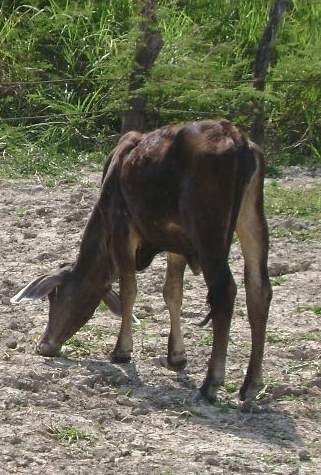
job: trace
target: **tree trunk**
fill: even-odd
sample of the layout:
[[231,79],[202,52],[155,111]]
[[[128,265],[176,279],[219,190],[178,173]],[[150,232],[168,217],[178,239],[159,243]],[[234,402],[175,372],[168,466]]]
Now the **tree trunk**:
[[[278,29],[284,14],[290,3],[290,0],[275,0],[270,12],[268,23],[264,31],[258,47],[254,65],[254,87],[259,91],[265,91],[265,85],[266,77],[271,60],[275,41]],[[251,134],[254,140],[263,147],[264,141],[264,134],[265,130],[264,123],[264,99],[260,99],[256,101],[256,109],[254,121]]]
[[139,91],[144,85],[147,76],[159,54],[163,45],[161,33],[157,30],[156,8],[157,0],[139,0],[139,7],[141,20],[139,26],[140,33],[137,42],[133,68],[129,82],[129,94],[130,96],[127,110],[124,114],[122,124],[122,134],[130,130],[143,131],[146,129],[146,106],[147,100],[145,94]]

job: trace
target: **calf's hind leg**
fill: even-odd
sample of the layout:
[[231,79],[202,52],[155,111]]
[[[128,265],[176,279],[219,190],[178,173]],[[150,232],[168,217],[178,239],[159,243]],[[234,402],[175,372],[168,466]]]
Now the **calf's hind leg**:
[[252,345],[250,359],[245,379],[240,391],[240,396],[241,400],[254,400],[263,383],[262,372],[262,366],[264,350],[266,327],[270,303],[272,296],[272,291],[268,275],[267,261],[268,257],[268,231],[263,209],[263,177],[258,174],[253,177],[244,196],[237,224],[237,232],[239,237],[244,258],[244,270],[248,316],[251,329]]
[[178,254],[168,253],[167,256],[167,265],[166,278],[163,290],[163,295],[170,314],[170,323],[171,327],[168,342],[168,352],[167,361],[168,365],[171,369],[178,370],[184,368],[186,364],[185,348],[182,334],[180,321],[183,292],[183,282],[184,272],[186,265],[186,261],[184,257]]
[[217,390],[219,386],[224,384],[226,359],[229,334],[231,320],[236,294],[236,286],[228,264],[227,259],[218,259],[214,260],[209,257],[202,266],[205,280],[209,290],[208,295],[208,300],[211,309],[209,315],[212,320],[213,334],[213,340],[212,351],[208,366],[208,370],[207,375],[200,390],[202,395],[210,402],[215,402],[217,398]]

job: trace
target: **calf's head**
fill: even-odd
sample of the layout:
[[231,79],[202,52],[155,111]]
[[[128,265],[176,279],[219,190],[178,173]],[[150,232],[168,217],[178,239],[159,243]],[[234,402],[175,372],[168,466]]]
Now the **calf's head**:
[[104,289],[98,289],[90,282],[76,272],[71,265],[64,265],[59,269],[49,274],[39,277],[31,282],[11,299],[11,303],[17,303],[23,300],[34,300],[41,299],[48,296],[49,300],[49,320],[45,331],[37,346],[37,352],[42,355],[47,356],[53,356],[58,353],[63,343],[69,338],[87,322],[93,314],[100,301],[103,300],[115,315],[121,315],[121,309],[118,295],[108,286]]

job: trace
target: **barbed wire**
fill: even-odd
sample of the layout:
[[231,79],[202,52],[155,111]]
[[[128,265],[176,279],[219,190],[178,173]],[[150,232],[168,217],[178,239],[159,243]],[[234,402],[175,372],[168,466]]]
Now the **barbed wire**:
[[[78,76],[73,78],[65,78],[45,80],[40,79],[34,80],[12,81],[0,81],[0,87],[6,88],[29,85],[54,84],[80,82],[86,81],[91,82],[104,82],[102,81],[118,82],[123,80],[130,81],[128,76],[105,76],[96,77]],[[180,80],[182,81],[202,82],[225,85],[237,84],[250,84],[256,82],[264,81],[266,84],[281,83],[287,84],[304,83],[321,83],[320,78],[314,77],[306,79],[301,78],[291,79],[272,79],[258,78],[227,79],[225,80],[207,78],[193,77],[181,77]],[[146,81],[177,82],[177,78],[173,79],[168,78],[150,77]]]
[[[121,114],[125,113],[128,109],[119,109],[115,110],[107,109],[101,109],[97,115],[87,112],[85,113],[81,112],[59,113],[45,114],[41,114],[30,116],[20,116],[4,117],[0,117],[0,121],[5,121],[36,120],[40,120],[51,119],[51,122],[45,122],[41,124],[34,124],[34,126],[46,125],[50,125],[53,123],[52,121],[58,118],[63,118],[68,119],[71,115],[71,117],[75,117],[96,119],[103,115],[107,113],[114,114]],[[160,113],[167,114],[176,113],[202,115],[206,116],[207,115],[214,114],[214,111],[204,111],[189,109],[185,109],[159,108],[155,107],[144,110],[146,114],[155,114]],[[66,126],[68,122],[57,122],[55,123],[66,124]]]

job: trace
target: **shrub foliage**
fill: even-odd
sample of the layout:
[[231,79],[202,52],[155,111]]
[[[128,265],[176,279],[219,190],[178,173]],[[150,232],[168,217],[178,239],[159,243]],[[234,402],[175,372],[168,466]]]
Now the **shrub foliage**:
[[[54,174],[63,168],[89,157],[100,157],[111,145],[120,128],[122,113],[128,101],[128,83],[137,33],[137,6],[135,0],[35,0],[31,2],[2,0],[0,20],[0,117],[0,141],[5,149],[3,168],[25,174],[36,172]],[[252,86],[252,71],[256,48],[267,20],[272,0],[159,0],[158,5],[158,18],[165,45],[143,89],[148,98],[148,114],[150,127],[172,122],[201,118],[226,117],[248,130],[253,120],[258,92]],[[321,29],[321,2],[294,0],[279,32],[272,65],[270,69],[264,94],[267,132],[267,151],[274,163],[321,163]]]

